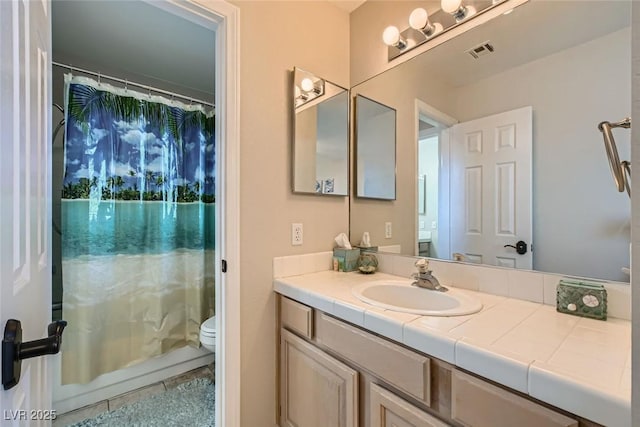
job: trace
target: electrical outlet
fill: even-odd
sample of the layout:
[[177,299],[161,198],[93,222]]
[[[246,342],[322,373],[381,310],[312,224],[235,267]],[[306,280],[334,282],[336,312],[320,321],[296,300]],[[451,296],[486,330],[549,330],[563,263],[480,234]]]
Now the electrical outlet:
[[419,221],[419,229],[424,229],[425,227],[425,221],[421,221],[423,220]]
[[431,228],[433,229],[437,229],[437,220],[436,222],[435,220],[431,222]]
[[392,223],[390,222],[385,222],[385,238],[390,239],[388,238],[392,238]]
[[294,246],[303,244],[303,224],[301,223],[292,223],[291,232],[291,244]]

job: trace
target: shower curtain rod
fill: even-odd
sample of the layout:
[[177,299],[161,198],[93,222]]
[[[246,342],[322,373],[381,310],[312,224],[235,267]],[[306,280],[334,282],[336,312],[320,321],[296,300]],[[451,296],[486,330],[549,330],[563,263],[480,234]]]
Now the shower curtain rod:
[[73,66],[52,61],[52,65],[87,74],[97,77],[100,79],[102,78],[123,83],[126,85],[133,86],[154,92],[168,95],[172,97],[181,99],[215,108],[214,104],[205,101],[164,90],[150,86],[132,82],[127,80],[103,74]]

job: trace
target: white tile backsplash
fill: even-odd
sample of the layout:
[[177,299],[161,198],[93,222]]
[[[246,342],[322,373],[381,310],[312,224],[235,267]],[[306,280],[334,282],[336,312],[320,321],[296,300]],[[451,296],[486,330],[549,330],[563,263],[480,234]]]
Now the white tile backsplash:
[[452,286],[454,282],[455,272],[457,265],[453,264],[453,263],[435,260],[430,260],[429,266],[433,273],[432,273],[438,280],[441,285],[448,286]]
[[480,269],[478,266],[461,264],[457,267],[455,276],[452,281],[454,286],[460,288],[475,291],[479,291],[479,277],[478,273]]
[[543,294],[544,304],[556,306],[557,294],[557,286],[559,282],[562,278],[562,276],[549,274],[544,274],[543,279],[544,285]]
[[509,297],[538,303],[543,303],[544,299],[544,287],[543,274],[528,271],[512,270],[508,270],[508,282]]
[[[556,306],[556,288],[558,283],[564,276],[555,274],[518,270],[429,259],[429,267],[441,284],[489,294]],[[273,258],[273,277],[279,278],[324,271],[332,269],[332,251]],[[607,291],[608,317],[631,320],[631,290],[629,284],[617,282],[604,282]],[[389,253],[378,253],[378,271],[406,278],[410,277],[417,270],[414,264],[417,258]]]
[[410,257],[394,256],[392,261],[393,265],[392,274],[406,278],[412,277],[410,276],[418,270],[415,266],[416,258]]
[[323,271],[332,269],[332,265],[333,251],[324,252],[278,257],[273,258],[273,277],[276,278],[286,277]]
[[378,261],[377,271],[384,273],[393,274],[393,259],[396,257],[393,255],[379,253],[375,255]]
[[479,291],[495,295],[508,296],[508,270],[491,268],[480,266],[476,267],[478,278]]

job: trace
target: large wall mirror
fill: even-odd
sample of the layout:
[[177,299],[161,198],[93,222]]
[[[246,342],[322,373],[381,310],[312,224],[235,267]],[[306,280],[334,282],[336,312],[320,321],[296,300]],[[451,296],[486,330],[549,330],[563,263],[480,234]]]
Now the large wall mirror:
[[[436,258],[519,268],[584,277],[629,282],[630,198],[612,188],[609,167],[598,122],[620,120],[631,114],[631,1],[591,1],[584,5],[571,1],[531,1],[491,20],[353,87],[352,96],[363,95],[397,110],[397,192],[395,202],[351,198],[350,219],[351,241],[357,241],[364,231],[370,232],[372,245],[391,248],[405,255],[427,255]],[[615,129],[621,159],[630,157],[630,132],[626,129]],[[470,55],[468,51],[480,45],[489,45],[482,55]],[[384,232],[388,221],[393,224],[391,237]],[[520,242],[527,244],[522,255]]]
[[319,195],[329,195],[344,196],[348,194],[349,110],[349,95],[347,89],[341,87],[300,68],[295,68],[293,74],[293,192],[298,193],[311,193]]

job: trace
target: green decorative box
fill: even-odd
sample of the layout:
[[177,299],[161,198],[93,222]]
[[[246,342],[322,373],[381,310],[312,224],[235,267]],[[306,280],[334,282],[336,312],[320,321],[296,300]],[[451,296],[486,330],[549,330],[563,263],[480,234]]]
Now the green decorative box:
[[597,283],[575,280],[570,280],[562,279],[557,286],[557,311],[560,312],[600,320],[606,320],[607,316],[607,292],[603,285]]
[[338,271],[347,272],[354,271],[358,269],[358,259],[360,255],[360,249],[352,249],[334,248],[333,253],[334,261],[337,261]]

